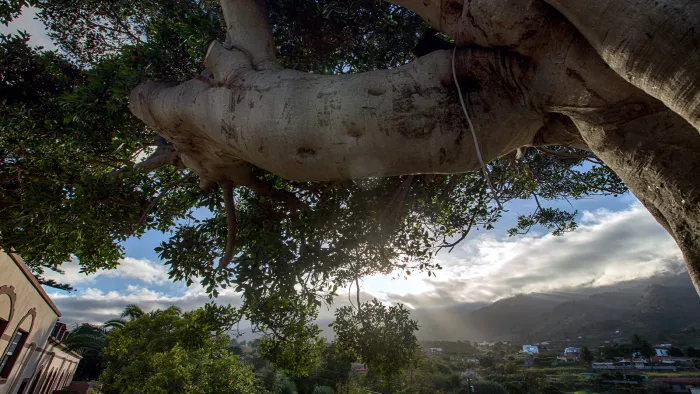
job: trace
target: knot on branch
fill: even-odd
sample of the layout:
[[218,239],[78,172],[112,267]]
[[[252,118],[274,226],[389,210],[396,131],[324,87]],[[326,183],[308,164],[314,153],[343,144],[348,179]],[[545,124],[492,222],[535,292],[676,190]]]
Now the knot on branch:
[[223,44],[215,40],[210,45],[206,53],[204,62],[207,69],[212,75],[215,82],[225,86],[230,86],[236,78],[242,74],[254,70],[249,57],[244,52],[233,47],[228,44]]

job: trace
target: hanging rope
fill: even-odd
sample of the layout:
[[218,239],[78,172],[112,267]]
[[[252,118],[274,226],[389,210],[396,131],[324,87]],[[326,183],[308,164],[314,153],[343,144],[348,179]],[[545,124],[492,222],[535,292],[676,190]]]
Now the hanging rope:
[[465,104],[459,82],[458,82],[455,65],[457,47],[455,45],[452,56],[452,69],[453,77],[458,93],[461,105],[468,124],[472,135],[478,160],[479,160],[484,176],[496,202],[500,210],[504,209],[497,196],[489,175],[486,165],[483,160],[476,133]]

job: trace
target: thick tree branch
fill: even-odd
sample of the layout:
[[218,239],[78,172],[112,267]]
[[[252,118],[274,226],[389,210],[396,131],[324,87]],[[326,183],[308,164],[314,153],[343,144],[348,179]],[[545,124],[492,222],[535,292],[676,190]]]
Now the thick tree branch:
[[252,70],[253,66],[250,59],[242,50],[234,49],[227,49],[217,41],[213,41],[207,51],[204,62],[208,72],[217,84],[229,86],[234,82],[236,78]]
[[447,8],[445,6],[447,2],[443,0],[385,0],[389,3],[406,8],[414,12],[424,19],[424,21],[436,29],[445,32],[445,26],[451,21],[445,20],[443,10]]
[[[156,142],[156,149],[153,154],[152,154],[144,160],[134,165],[134,170],[145,170],[148,172],[154,171],[159,168],[169,165],[175,166],[178,168],[183,168],[183,164],[180,155],[171,144],[167,143],[163,138],[159,136]],[[120,176],[132,172],[127,168],[121,168],[107,174],[110,176]]]
[[235,211],[235,204],[233,192],[233,183],[229,181],[222,184],[226,216],[227,226],[227,238],[224,253],[220,261],[217,269],[222,270],[226,269],[232,260],[234,251],[235,251],[236,241],[237,223]]
[[220,0],[227,28],[227,44],[245,53],[250,59],[252,63],[258,70],[267,69],[279,69],[276,59],[276,49],[271,27],[268,19],[267,0]]
[[[683,250],[691,275],[700,291],[700,196],[694,179],[699,167],[700,135],[689,124],[646,93],[653,94],[697,126],[700,95],[692,75],[698,75],[697,46],[685,50],[694,39],[699,7],[689,0],[679,2],[691,10],[685,20],[676,9],[658,12],[669,21],[651,20],[654,31],[644,31],[647,0],[616,2],[609,0],[550,0],[581,30],[594,47],[563,16],[543,2],[515,0],[394,0],[395,4],[409,7],[455,40],[459,47],[477,44],[481,49],[457,52],[457,69],[484,158],[487,162],[523,146],[566,145],[589,149],[611,167],[672,234]],[[435,51],[404,67],[358,74],[324,76],[277,69],[275,61],[275,50],[263,0],[222,0],[228,31],[227,45],[212,44],[206,61],[213,77],[192,80],[176,87],[145,83],[132,91],[131,111],[172,143],[184,165],[204,179],[226,184],[246,185],[268,193],[277,193],[252,177],[253,165],[294,181],[328,181],[416,174],[455,174],[480,168],[454,88],[449,51]],[[642,60],[648,47],[641,40],[657,40],[657,30],[677,21],[683,26],[670,28],[671,46],[676,41],[682,44],[678,51],[650,53],[652,65]],[[625,24],[614,21],[635,6],[637,22],[625,32]],[[570,117],[581,132],[571,131],[564,116],[560,125],[549,125],[553,113]],[[652,6],[661,8],[672,0],[659,0]],[[646,92],[628,83],[618,73]],[[603,15],[612,9],[617,15]]]
[[136,170],[140,169],[150,171],[169,165],[180,166],[182,165],[179,154],[172,145],[159,145],[154,153],[143,161],[138,163],[134,167]]
[[590,150],[586,144],[572,120],[567,116],[556,114],[548,114],[548,120],[542,128],[537,132],[532,145],[536,147],[541,146],[561,145],[586,150]]
[[[194,80],[175,87],[146,83],[132,91],[131,107],[133,112],[148,124],[156,128],[177,148],[185,165],[207,179],[218,182],[229,180],[245,185],[236,178],[251,164],[291,180],[342,180],[376,176],[466,172],[480,168],[471,138],[465,138],[466,122],[453,88],[450,51],[437,51],[400,68],[350,75],[324,76],[285,70],[277,72],[231,72],[225,68],[210,66],[217,81],[226,81],[225,87]],[[542,116],[513,97],[513,90],[520,91],[528,84],[527,63],[498,51],[458,51],[457,64],[460,79],[480,81],[467,96],[484,159],[488,161],[533,142],[534,135],[543,124]],[[215,44],[208,57],[212,59],[227,56],[218,52],[227,50]]]

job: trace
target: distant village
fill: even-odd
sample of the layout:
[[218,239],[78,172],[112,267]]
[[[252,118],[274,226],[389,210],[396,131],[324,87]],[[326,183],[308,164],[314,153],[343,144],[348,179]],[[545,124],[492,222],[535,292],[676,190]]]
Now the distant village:
[[616,341],[602,341],[598,346],[584,346],[585,342],[580,338],[578,343],[571,340],[547,341],[517,344],[507,341],[459,342],[426,342],[424,346],[428,356],[454,361],[455,357],[467,365],[464,376],[478,376],[486,370],[493,373],[510,374],[543,371],[552,375],[545,375],[546,381],[555,382],[568,374],[570,379],[593,382],[599,385],[606,385],[625,388],[647,385],[651,380],[668,388],[661,392],[686,393],[700,393],[700,342],[694,345],[676,346],[672,343],[651,344],[635,334],[632,339]]

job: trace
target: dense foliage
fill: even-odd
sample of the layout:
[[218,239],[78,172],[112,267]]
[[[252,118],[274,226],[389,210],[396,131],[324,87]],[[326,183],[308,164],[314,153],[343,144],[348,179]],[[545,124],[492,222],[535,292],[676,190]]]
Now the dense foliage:
[[[488,191],[481,173],[440,176],[417,176],[324,183],[288,182],[261,170],[256,175],[269,186],[295,194],[304,204],[296,207],[243,188],[235,189],[237,228],[237,263],[223,272],[213,269],[224,250],[227,224],[220,190],[200,190],[197,177],[184,168],[169,166],[150,172],[135,169],[134,164],[154,149],[158,137],[128,112],[128,91],[142,80],[183,81],[201,73],[208,43],[225,35],[218,3],[207,0],[110,1],[82,0],[0,1],[0,21],[10,21],[26,3],[34,6],[60,51],[51,52],[29,47],[26,34],[0,37],[0,217],[0,248],[20,253],[39,277],[45,269],[58,270],[63,262],[77,257],[84,272],[114,268],[123,254],[122,241],[149,231],[169,232],[171,237],[156,248],[174,280],[200,281],[213,297],[221,287],[233,286],[245,299],[236,316],[249,320],[257,331],[269,336],[262,349],[269,358],[301,374],[319,361],[322,346],[314,323],[318,307],[359,277],[375,273],[407,274],[441,268],[430,261],[440,250],[450,250],[473,230],[491,229],[503,213],[494,198],[505,204],[515,199],[536,199],[536,211],[522,216],[512,234],[525,232],[534,226],[543,226],[558,235],[576,228],[576,212],[549,207],[547,201],[627,192],[625,187],[611,171],[588,153],[567,148],[527,149],[522,158],[504,157],[489,164],[496,190]],[[345,73],[398,66],[412,59],[411,49],[426,26],[413,13],[379,0],[271,0],[271,19],[282,63],[287,67],[317,73]]]
[[[144,369],[151,360],[161,360],[150,353],[174,356],[161,364],[170,371],[161,371],[159,366],[150,367],[141,379],[149,384],[148,392],[167,390],[174,392],[210,392],[215,386],[205,384],[198,379],[210,379],[210,374],[221,372],[219,363],[198,361],[200,354],[190,348],[205,349],[214,344],[216,356],[233,362],[235,368],[245,367],[242,371],[247,383],[252,379],[257,392],[278,394],[373,393],[391,394],[478,393],[490,392],[501,393],[619,392],[624,392],[625,381],[639,381],[644,376],[605,370],[594,376],[582,374],[592,372],[589,365],[578,363],[552,363],[558,353],[571,344],[563,341],[552,351],[537,355],[533,364],[523,362],[530,356],[519,353],[519,347],[499,342],[497,346],[480,346],[475,343],[456,341],[424,342],[411,362],[399,372],[392,370],[390,376],[380,376],[369,364],[369,371],[358,370],[352,367],[355,356],[347,358],[347,342],[340,341],[321,345],[319,364],[309,370],[305,376],[291,376],[288,372],[266,359],[262,351],[264,340],[257,339],[250,341],[229,340],[218,333],[234,321],[231,309],[206,307],[189,314],[183,314],[173,308],[146,312],[131,304],[124,311],[122,324],[111,324],[111,331],[81,324],[66,343],[86,354],[104,346],[105,351],[96,352],[105,359],[94,365],[93,359],[82,359],[82,370],[101,369],[106,362],[108,368],[101,380],[106,383],[130,378],[134,368],[123,368],[131,359],[114,358],[117,347],[126,344],[125,352],[136,352],[140,357],[135,366]],[[366,340],[377,342],[376,337],[382,336],[400,340],[396,334],[385,332],[381,335],[367,335]],[[204,370],[194,377],[187,376],[194,362]],[[669,372],[669,376],[696,376],[696,371]],[[189,380],[193,383],[186,386],[170,385],[174,381]],[[651,380],[644,383],[648,390],[658,386]],[[350,326],[360,328],[360,321],[352,318]],[[428,352],[429,348],[441,346],[442,352]],[[698,349],[687,348],[684,355],[694,354]],[[130,392],[141,392],[137,386],[129,386]],[[186,349],[187,357],[173,349]],[[386,353],[380,342],[377,353]],[[144,349],[131,348],[143,343]],[[584,346],[579,357],[586,357]],[[488,365],[475,360],[489,360]],[[107,341],[117,341],[107,347]],[[159,378],[152,378],[151,373],[157,374]],[[384,358],[385,364],[394,362]],[[116,387],[107,385],[106,391]],[[590,354],[599,356],[593,349]],[[645,342],[637,336],[637,342]],[[366,313],[372,314],[370,306]]]
[[123,327],[110,332],[108,344],[103,351],[107,366],[99,378],[104,393],[144,392],[157,393],[260,393],[261,389],[251,367],[247,366],[235,355],[227,351],[230,339],[224,332],[227,327],[216,318],[217,311],[211,307],[184,313],[172,308],[135,319]]
[[418,358],[419,348],[414,332],[418,330],[418,323],[409,319],[409,311],[401,305],[387,307],[375,299],[369,302],[359,304],[356,308],[348,306],[340,308],[336,311],[336,321],[331,325],[336,334],[336,345],[339,351],[349,360],[357,360],[368,365],[370,376],[375,376],[379,378],[391,378],[400,374]]

